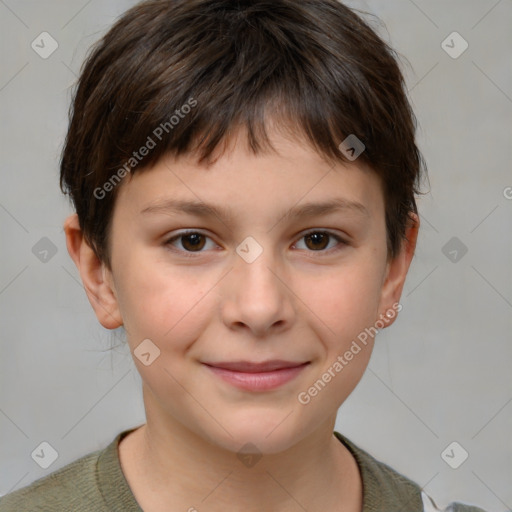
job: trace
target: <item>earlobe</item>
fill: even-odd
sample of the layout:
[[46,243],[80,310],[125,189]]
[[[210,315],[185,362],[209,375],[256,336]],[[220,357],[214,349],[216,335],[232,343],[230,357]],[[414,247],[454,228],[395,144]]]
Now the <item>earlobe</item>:
[[386,326],[392,325],[397,317],[395,313],[401,297],[404,284],[415,251],[419,228],[420,223],[418,215],[414,213],[410,213],[405,238],[402,243],[400,251],[393,259],[388,262],[386,274],[382,289],[379,311],[380,315],[386,317]]
[[114,288],[111,279],[107,279],[107,274],[111,273],[100,260],[85,239],[81,230],[77,214],[76,213],[69,216],[63,225],[66,236],[66,243],[68,251],[78,270],[88,298],[100,323],[107,329],[115,329],[123,324]]

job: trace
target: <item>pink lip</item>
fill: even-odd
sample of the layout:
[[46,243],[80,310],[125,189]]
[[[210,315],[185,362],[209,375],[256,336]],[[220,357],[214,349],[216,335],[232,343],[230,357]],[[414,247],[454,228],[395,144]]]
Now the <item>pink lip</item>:
[[208,363],[203,363],[207,367],[215,374],[227,382],[242,389],[250,391],[264,391],[274,389],[288,382],[298,375],[310,362],[303,363],[289,362],[280,360],[278,361],[269,361],[261,363],[255,363],[243,361],[232,362]]

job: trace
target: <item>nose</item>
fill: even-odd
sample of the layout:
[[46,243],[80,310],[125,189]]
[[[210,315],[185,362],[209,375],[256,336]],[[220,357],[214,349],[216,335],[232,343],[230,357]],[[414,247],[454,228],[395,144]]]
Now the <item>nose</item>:
[[294,296],[290,284],[290,279],[283,265],[279,265],[277,259],[270,250],[264,250],[255,260],[249,262],[236,255],[233,269],[223,281],[221,293],[223,298],[221,308],[224,323],[229,329],[247,330],[255,337],[263,337],[278,333],[290,328],[295,319],[296,312]]

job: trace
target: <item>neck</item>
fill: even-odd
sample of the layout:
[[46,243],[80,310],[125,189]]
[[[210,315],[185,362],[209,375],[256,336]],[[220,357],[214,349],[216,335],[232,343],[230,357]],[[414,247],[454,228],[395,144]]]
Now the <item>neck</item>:
[[139,505],[147,512],[163,510],[170,512],[177,510],[193,511],[204,509],[214,512],[237,509],[249,512],[265,510],[278,510],[282,512],[305,510],[309,512],[339,510],[358,512],[362,511],[362,485],[357,464],[348,450],[333,434],[335,418],[331,418],[312,433],[285,451],[251,458],[240,456],[211,442],[187,428],[180,422],[170,420],[169,416],[151,414],[151,408],[146,408],[147,423],[124,438],[119,448],[121,463],[126,478]]

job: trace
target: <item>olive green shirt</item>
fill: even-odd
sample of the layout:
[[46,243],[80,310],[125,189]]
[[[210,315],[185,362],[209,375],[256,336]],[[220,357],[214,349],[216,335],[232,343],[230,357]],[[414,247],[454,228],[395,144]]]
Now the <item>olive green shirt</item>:
[[[91,453],[36,481],[25,487],[10,493],[0,499],[0,512],[142,512],[122,472],[118,452],[118,445],[121,439],[134,429],[121,432],[106,448]],[[333,434],[342,442],[353,455],[360,469],[363,487],[363,512],[434,512],[438,510],[435,505],[421,490],[419,486],[388,466],[378,461],[337,432]],[[485,512],[480,509],[454,502],[443,512]]]

